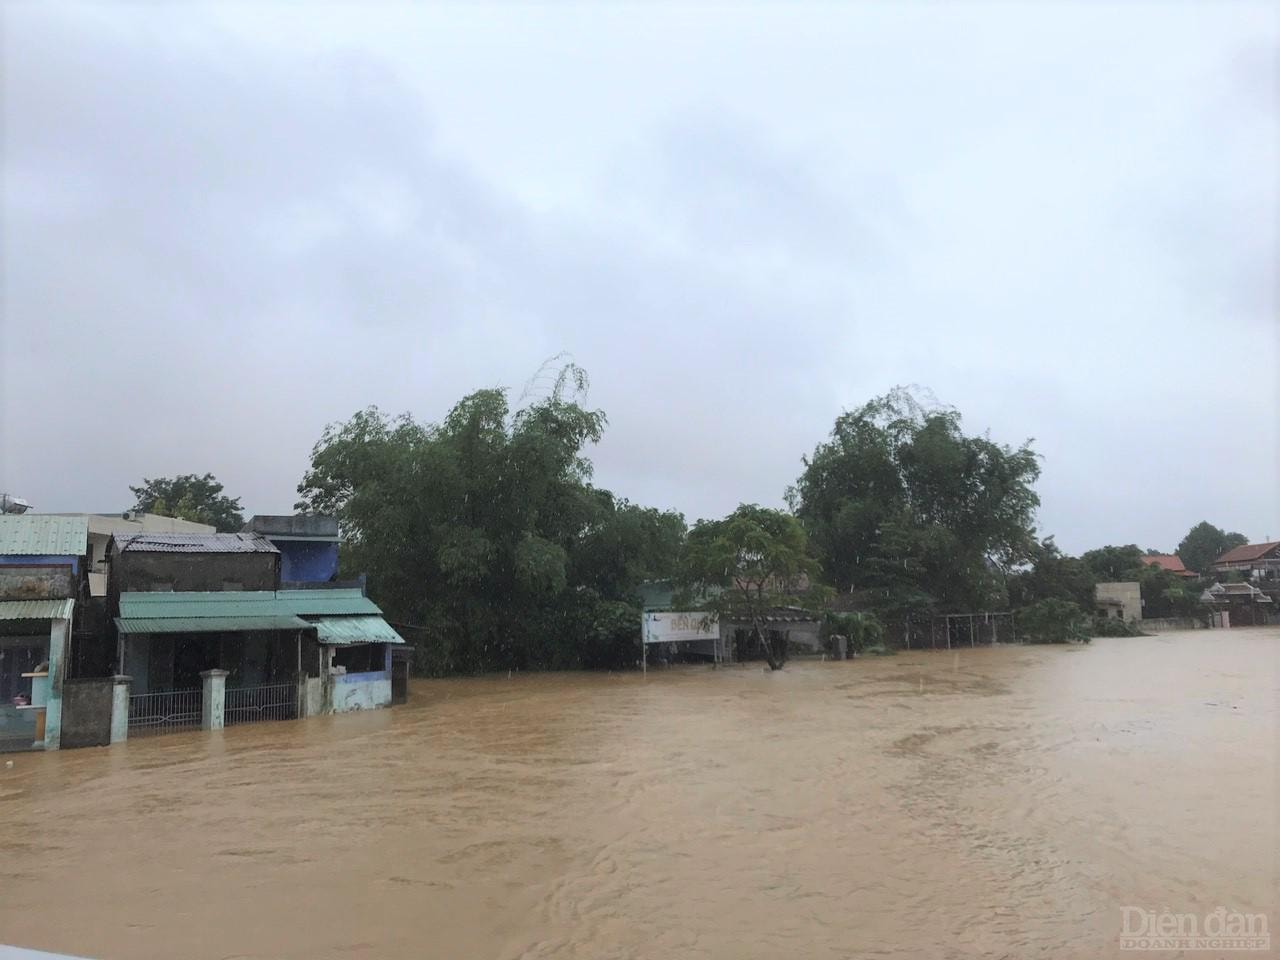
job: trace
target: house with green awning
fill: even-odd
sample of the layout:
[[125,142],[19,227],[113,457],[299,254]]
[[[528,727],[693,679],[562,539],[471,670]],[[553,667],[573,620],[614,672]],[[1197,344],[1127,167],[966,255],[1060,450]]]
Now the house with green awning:
[[278,590],[279,601],[291,612],[313,625],[316,632],[319,674],[325,681],[328,712],[343,712],[391,705],[392,697],[392,647],[404,644],[404,639],[383,619],[381,609],[357,588]]
[[274,591],[227,591],[127,592],[119,595],[119,615],[115,618],[121,661],[136,694],[196,688],[201,674],[214,668],[228,671],[227,690],[301,682],[304,700],[295,707],[296,716],[381,707],[391,703],[390,646],[405,642],[382,617],[380,609],[358,589],[311,589]]

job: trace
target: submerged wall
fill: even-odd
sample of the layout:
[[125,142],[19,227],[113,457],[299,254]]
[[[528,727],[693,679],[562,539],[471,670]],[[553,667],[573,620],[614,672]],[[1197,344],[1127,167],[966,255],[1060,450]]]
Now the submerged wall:
[[331,709],[333,713],[349,712],[359,710],[380,708],[391,705],[391,679],[389,670],[349,674],[332,674],[331,679]]

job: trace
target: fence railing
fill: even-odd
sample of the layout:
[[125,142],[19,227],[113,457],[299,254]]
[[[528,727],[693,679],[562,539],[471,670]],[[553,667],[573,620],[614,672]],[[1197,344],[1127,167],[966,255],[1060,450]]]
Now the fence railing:
[[235,688],[229,688],[225,691],[224,710],[224,725],[262,721],[295,719],[297,715],[297,683],[284,683]]
[[197,688],[191,689],[130,695],[129,702],[128,733],[129,737],[170,732],[201,726],[202,690]]

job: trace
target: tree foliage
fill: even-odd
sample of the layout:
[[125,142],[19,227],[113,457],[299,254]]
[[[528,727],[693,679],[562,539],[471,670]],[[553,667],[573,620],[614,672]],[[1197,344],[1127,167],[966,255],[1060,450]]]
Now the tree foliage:
[[1042,599],[1058,599],[1072,602],[1084,609],[1093,609],[1095,580],[1092,570],[1083,560],[1064,554],[1051,536],[1032,544],[1029,553],[1029,562],[1026,567],[1012,574],[1007,582],[1010,605],[1014,609],[1028,606]]
[[785,512],[745,503],[724,519],[698,522],[689,533],[681,566],[680,579],[682,587],[713,598],[709,603],[723,618],[751,623],[753,636],[760,645],[772,670],[780,669],[786,657],[785,646],[771,641],[763,625],[769,609],[798,603],[819,566],[810,554],[806,533],[794,517]]
[[1147,566],[1143,561],[1144,551],[1134,544],[1119,546],[1109,545],[1084,552],[1081,558],[1097,582],[1135,581],[1140,579],[1143,571]]
[[191,474],[168,478],[144,478],[141,486],[129,486],[135,497],[135,510],[212,525],[219,532],[239,532],[245,523],[239,498],[232,498],[223,494],[224,487],[210,472],[202,476]]
[[1067,600],[1050,598],[1040,600],[1018,612],[1017,625],[1019,636],[1037,643],[1063,643],[1071,641],[1088,641],[1090,637],[1089,618],[1079,605]]
[[1249,540],[1243,535],[1235,532],[1229,533],[1203,520],[1192,528],[1177,546],[1177,553],[1186,568],[1200,574],[1207,573],[1212,563],[1222,554],[1235,547],[1247,544]]
[[920,608],[970,610],[1005,606],[1003,572],[1028,558],[1033,545],[1032,520],[1039,501],[1032,487],[1039,474],[1039,462],[1028,441],[1015,448],[963,433],[957,411],[926,405],[907,389],[899,388],[837,418],[829,440],[817,447],[788,498],[811,537],[829,582],[840,591],[865,591],[876,608],[891,614]]
[[337,514],[343,533],[343,569],[367,573],[371,593],[393,620],[422,626],[421,665],[432,674],[508,669],[622,666],[639,658],[639,611],[634,594],[640,579],[674,575],[685,527],[680,515],[640,508],[590,485],[591,465],[583,451],[600,438],[606,422],[605,413],[582,406],[586,376],[573,366],[564,368],[550,395],[513,411],[504,390],[484,389],[462,399],[439,424],[419,423],[407,415],[391,417],[371,407],[324,431],[299,489],[302,510]]

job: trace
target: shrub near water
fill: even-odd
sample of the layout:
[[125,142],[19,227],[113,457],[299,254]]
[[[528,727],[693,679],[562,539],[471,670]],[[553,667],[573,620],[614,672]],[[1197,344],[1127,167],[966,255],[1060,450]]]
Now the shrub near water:
[[1018,611],[1016,620],[1019,635],[1032,642],[1047,643],[1088,642],[1090,638],[1089,619],[1083,610],[1074,602],[1053,598],[1041,600]]

